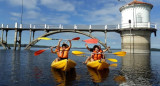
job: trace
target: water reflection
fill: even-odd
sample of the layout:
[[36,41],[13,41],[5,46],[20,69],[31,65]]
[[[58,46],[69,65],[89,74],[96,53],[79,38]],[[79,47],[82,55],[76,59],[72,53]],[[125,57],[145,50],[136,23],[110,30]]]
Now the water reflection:
[[20,73],[20,52],[18,51],[13,51],[12,55],[13,53],[12,58],[12,66],[11,77],[11,81],[12,83],[11,84],[15,86],[17,86],[18,85],[20,80],[20,75],[19,77]]
[[91,77],[93,82],[95,83],[99,83],[104,81],[105,79],[106,81],[106,77],[107,78],[109,73],[109,69],[99,70],[98,70],[91,68],[88,67],[88,71]]
[[55,69],[51,69],[51,72],[54,78],[57,83],[57,86],[67,86],[65,85],[70,86],[72,86],[74,80],[76,80],[76,72],[74,67],[72,70],[71,68],[71,70],[66,72],[59,70]]
[[125,76],[126,81],[125,83],[121,83],[121,84],[130,85],[141,85],[146,86],[151,85],[150,79],[151,77],[150,59],[150,54],[127,54],[126,56],[122,57],[122,67],[120,76],[121,74],[124,78]]

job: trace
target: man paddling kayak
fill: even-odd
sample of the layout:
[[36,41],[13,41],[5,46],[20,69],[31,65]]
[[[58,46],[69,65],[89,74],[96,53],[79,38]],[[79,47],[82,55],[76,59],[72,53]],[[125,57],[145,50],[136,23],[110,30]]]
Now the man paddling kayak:
[[59,40],[58,44],[55,51],[52,50],[54,48],[51,48],[51,51],[53,53],[57,53],[58,58],[55,59],[56,61],[57,62],[64,59],[68,59],[68,54],[71,47],[72,46],[71,41],[72,40],[68,40],[69,42],[69,47],[67,44],[63,43],[61,48],[60,46],[60,42],[63,40]]

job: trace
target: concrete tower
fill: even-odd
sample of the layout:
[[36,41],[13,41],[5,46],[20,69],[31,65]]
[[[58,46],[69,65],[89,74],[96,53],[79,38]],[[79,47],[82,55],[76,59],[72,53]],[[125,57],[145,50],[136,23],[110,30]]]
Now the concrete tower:
[[153,7],[153,5],[149,3],[142,2],[140,1],[134,0],[134,1],[128,4],[121,7],[120,10],[122,16],[121,21],[121,31],[122,45],[121,43],[122,50],[123,50],[129,53],[150,53],[150,37],[152,32],[156,32],[156,26],[151,23],[150,22],[150,12]]

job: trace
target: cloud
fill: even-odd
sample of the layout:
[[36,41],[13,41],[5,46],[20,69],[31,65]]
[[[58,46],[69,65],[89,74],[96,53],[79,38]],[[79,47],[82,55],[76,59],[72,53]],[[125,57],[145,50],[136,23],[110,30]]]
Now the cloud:
[[22,6],[22,1],[23,1],[23,4],[24,8],[29,9],[38,9],[37,5],[38,1],[39,0],[12,0],[8,0],[10,5],[15,6]]
[[[110,3],[106,2],[102,4],[98,4],[96,7],[95,5],[96,8],[98,5],[101,5],[101,7],[89,10],[83,10],[85,14],[83,14],[84,19],[92,24],[116,24],[120,23],[121,13],[120,15],[119,8],[123,5],[119,4],[115,3],[116,2]],[[90,7],[95,7],[93,6]]]
[[24,19],[25,23],[29,23],[40,24],[69,24],[70,22],[69,17],[70,19],[70,15],[66,14],[56,14],[48,13],[46,16],[46,13],[42,13],[40,10],[40,12],[32,10],[28,11],[27,11],[23,17],[24,17]]
[[39,16],[42,14],[37,11],[33,10],[29,10],[29,12],[28,10],[24,16],[29,19],[35,19],[41,17]]
[[151,3],[151,4],[155,6],[159,6],[160,0],[143,0],[143,2]]
[[56,15],[52,16],[54,15],[50,15],[44,16],[46,15],[41,15],[40,21],[48,23],[47,22],[50,24],[69,24],[70,22],[69,17],[71,16],[63,14],[62,14],[60,15]]
[[60,15],[62,16],[55,17],[51,20],[50,21],[51,23],[56,24],[69,24],[70,23],[69,18],[71,16],[65,15]]
[[20,19],[21,15],[21,13],[12,12],[10,13],[11,17],[10,19],[14,21],[18,21]]
[[63,0],[41,0],[41,4],[49,8],[50,9],[58,11],[74,11],[75,9],[74,5],[69,2],[67,2]]
[[15,17],[21,17],[21,13],[11,12],[10,14]]

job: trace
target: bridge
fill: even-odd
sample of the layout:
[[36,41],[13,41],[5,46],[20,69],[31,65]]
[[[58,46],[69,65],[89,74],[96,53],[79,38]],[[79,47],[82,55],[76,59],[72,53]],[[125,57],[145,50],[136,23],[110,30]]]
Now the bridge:
[[[155,33],[156,36],[156,25],[151,23],[135,24],[138,25],[146,25],[144,26],[137,26],[131,27],[131,26],[129,23],[127,24],[108,25],[60,25],[56,25],[38,24],[21,24],[15,23],[15,25],[13,24],[9,25],[1,24],[1,32],[0,43],[3,47],[5,49],[10,49],[10,46],[8,46],[7,41],[8,31],[13,30],[15,31],[14,44],[14,50],[16,50],[18,44],[18,49],[22,48],[21,47],[21,43],[22,31],[30,31],[30,40],[28,44],[25,48],[25,49],[29,49],[33,46],[38,42],[41,41],[36,38],[34,38],[35,32],[39,31],[43,31],[45,32],[44,34],[39,36],[38,38],[41,37],[45,37],[49,36],[53,34],[65,32],[71,32],[81,34],[87,36],[91,38],[97,38],[91,35],[92,32],[104,32],[105,36],[105,43],[99,40],[99,42],[102,46],[106,48],[107,46],[107,32],[116,32],[120,34],[121,34],[122,31],[140,31],[138,30],[146,31],[150,31]],[[4,35],[4,32],[6,32],[5,38],[6,38],[5,40],[3,39]],[[84,32],[89,32],[89,34],[88,34]]]

